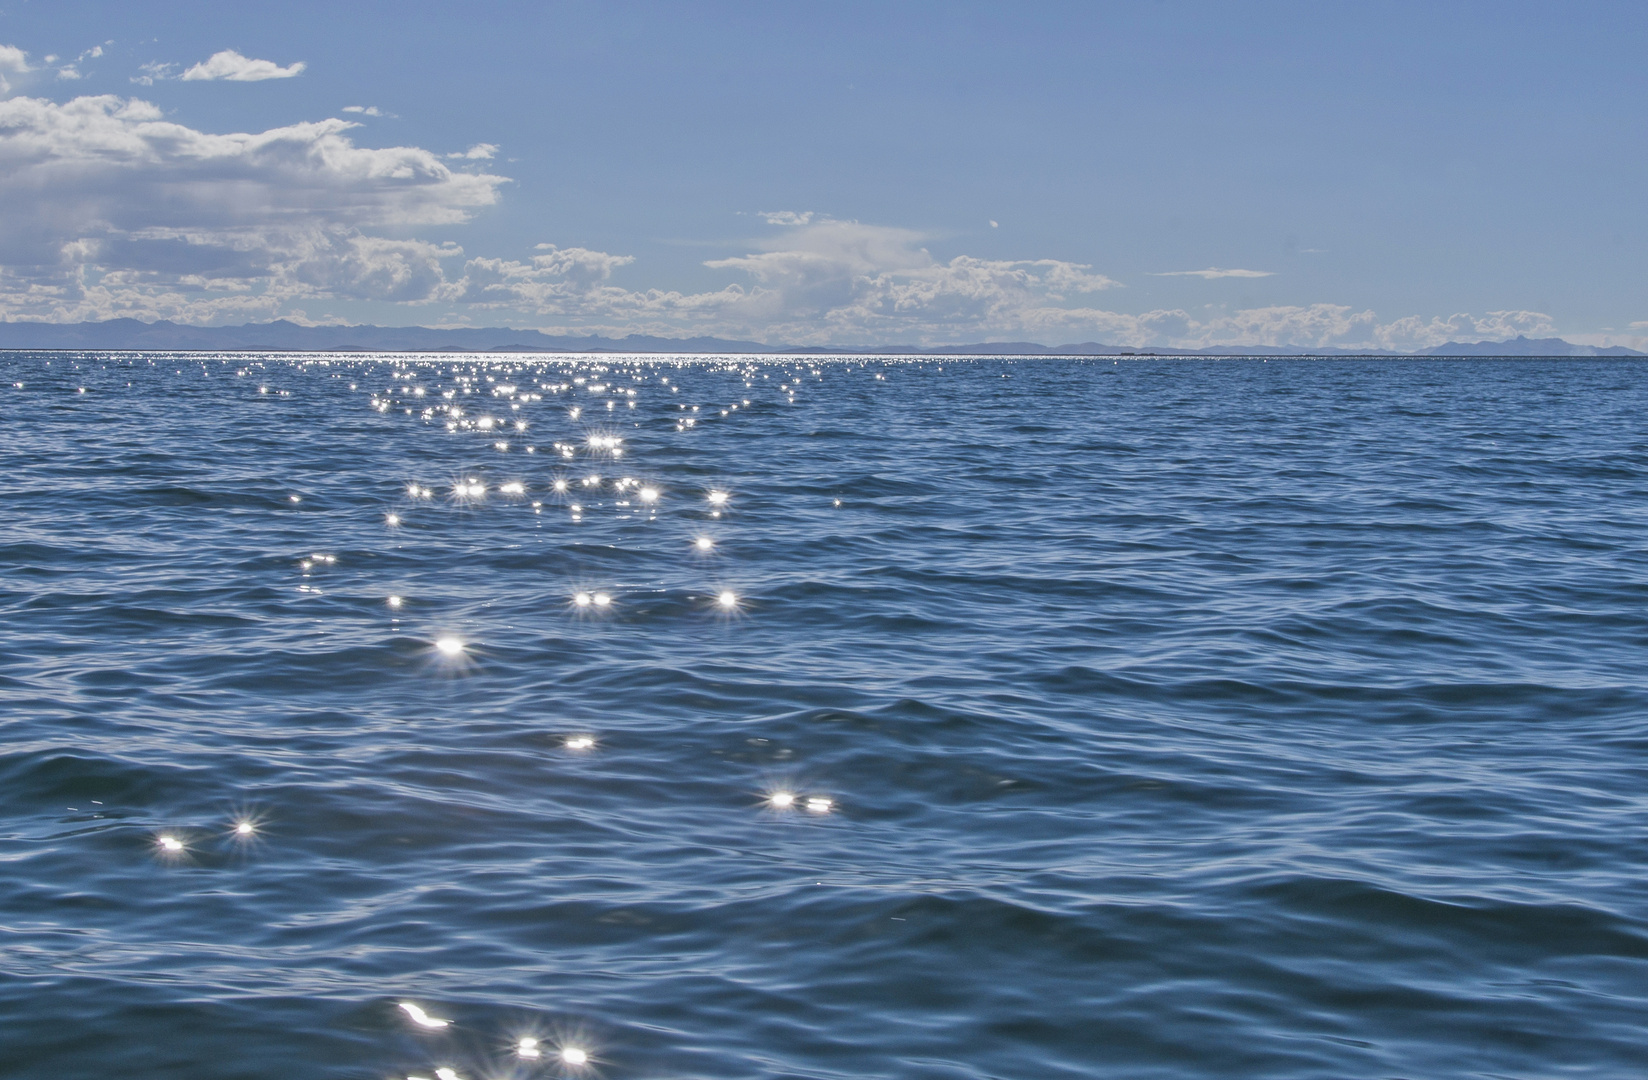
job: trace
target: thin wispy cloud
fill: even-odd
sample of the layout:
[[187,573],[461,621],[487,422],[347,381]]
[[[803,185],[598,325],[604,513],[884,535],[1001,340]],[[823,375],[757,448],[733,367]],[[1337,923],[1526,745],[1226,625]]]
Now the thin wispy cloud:
[[808,224],[815,216],[812,211],[803,212],[789,211],[761,211],[756,214],[771,225],[786,226],[799,226]]
[[343,107],[342,111],[346,113],[357,114],[372,117],[385,117],[391,115],[380,109],[376,106],[368,106],[353,105]]
[[301,60],[283,68],[272,61],[249,58],[230,48],[214,54],[207,60],[196,64],[185,70],[181,76],[182,81],[206,81],[215,80],[249,82],[296,77],[305,70],[306,64]]
[[495,157],[499,148],[496,144],[486,143],[479,143],[470,147],[467,151],[450,153],[445,156],[449,159],[482,160],[489,160]]
[[1273,276],[1273,272],[1234,268],[1230,269],[1211,268],[1200,270],[1195,270],[1153,273],[1149,276],[1193,276],[1209,280],[1227,278],[1260,278]]
[[155,82],[173,78],[177,64],[155,61],[140,64],[139,69],[140,74],[130,77],[130,82],[142,86],[152,86]]

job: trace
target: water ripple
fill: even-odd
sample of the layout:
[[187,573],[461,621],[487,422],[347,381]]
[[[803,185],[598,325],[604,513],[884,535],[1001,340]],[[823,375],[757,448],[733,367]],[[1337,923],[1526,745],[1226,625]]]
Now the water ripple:
[[1648,442],[1640,365],[1629,362],[522,357],[5,353],[6,496],[0,523],[0,1011],[0,1072],[9,1077],[620,1077],[1615,1077],[1648,1070],[1648,905],[1642,896],[1648,782]]

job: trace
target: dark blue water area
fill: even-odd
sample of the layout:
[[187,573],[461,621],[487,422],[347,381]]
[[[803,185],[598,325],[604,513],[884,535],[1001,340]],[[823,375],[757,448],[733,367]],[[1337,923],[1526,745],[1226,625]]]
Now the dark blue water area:
[[1633,361],[400,357],[9,353],[0,359],[0,1069],[7,1078],[1018,1078],[1629,1077],[1648,1070],[1648,368]]

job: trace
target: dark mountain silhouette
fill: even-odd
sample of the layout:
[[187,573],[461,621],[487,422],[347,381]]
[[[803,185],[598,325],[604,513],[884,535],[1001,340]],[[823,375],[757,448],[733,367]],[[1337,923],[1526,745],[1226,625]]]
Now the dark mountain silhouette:
[[[1227,347],[1196,350],[1138,349],[1088,342],[1052,346],[1020,341],[938,346],[797,347],[709,337],[670,338],[634,334],[622,338],[547,334],[533,329],[346,326],[306,326],[284,320],[235,326],[202,327],[163,321],[149,323],[129,318],[68,324],[17,321],[0,323],[0,349],[209,351],[518,352],[725,354],[995,355],[1195,355],[1218,356],[1337,355],[1414,355],[1337,349]],[[1520,337],[1505,342],[1449,343],[1418,354],[1433,356],[1642,356],[1646,354],[1621,347],[1602,348],[1572,344],[1559,338],[1535,339]]]
[[1511,340],[1498,342],[1484,341],[1473,343],[1451,342],[1426,351],[1424,355],[1443,356],[1560,356],[1577,357],[1600,356],[1642,356],[1646,354],[1618,346],[1602,347],[1573,344],[1559,338],[1531,339],[1521,335]]

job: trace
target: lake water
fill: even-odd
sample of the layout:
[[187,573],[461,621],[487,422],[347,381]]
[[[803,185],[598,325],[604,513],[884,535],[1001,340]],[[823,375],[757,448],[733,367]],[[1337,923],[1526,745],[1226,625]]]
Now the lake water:
[[1648,1070],[1648,368],[1632,361],[402,357],[7,353],[0,369],[0,1074],[10,1078],[768,1078],[1628,1077]]

